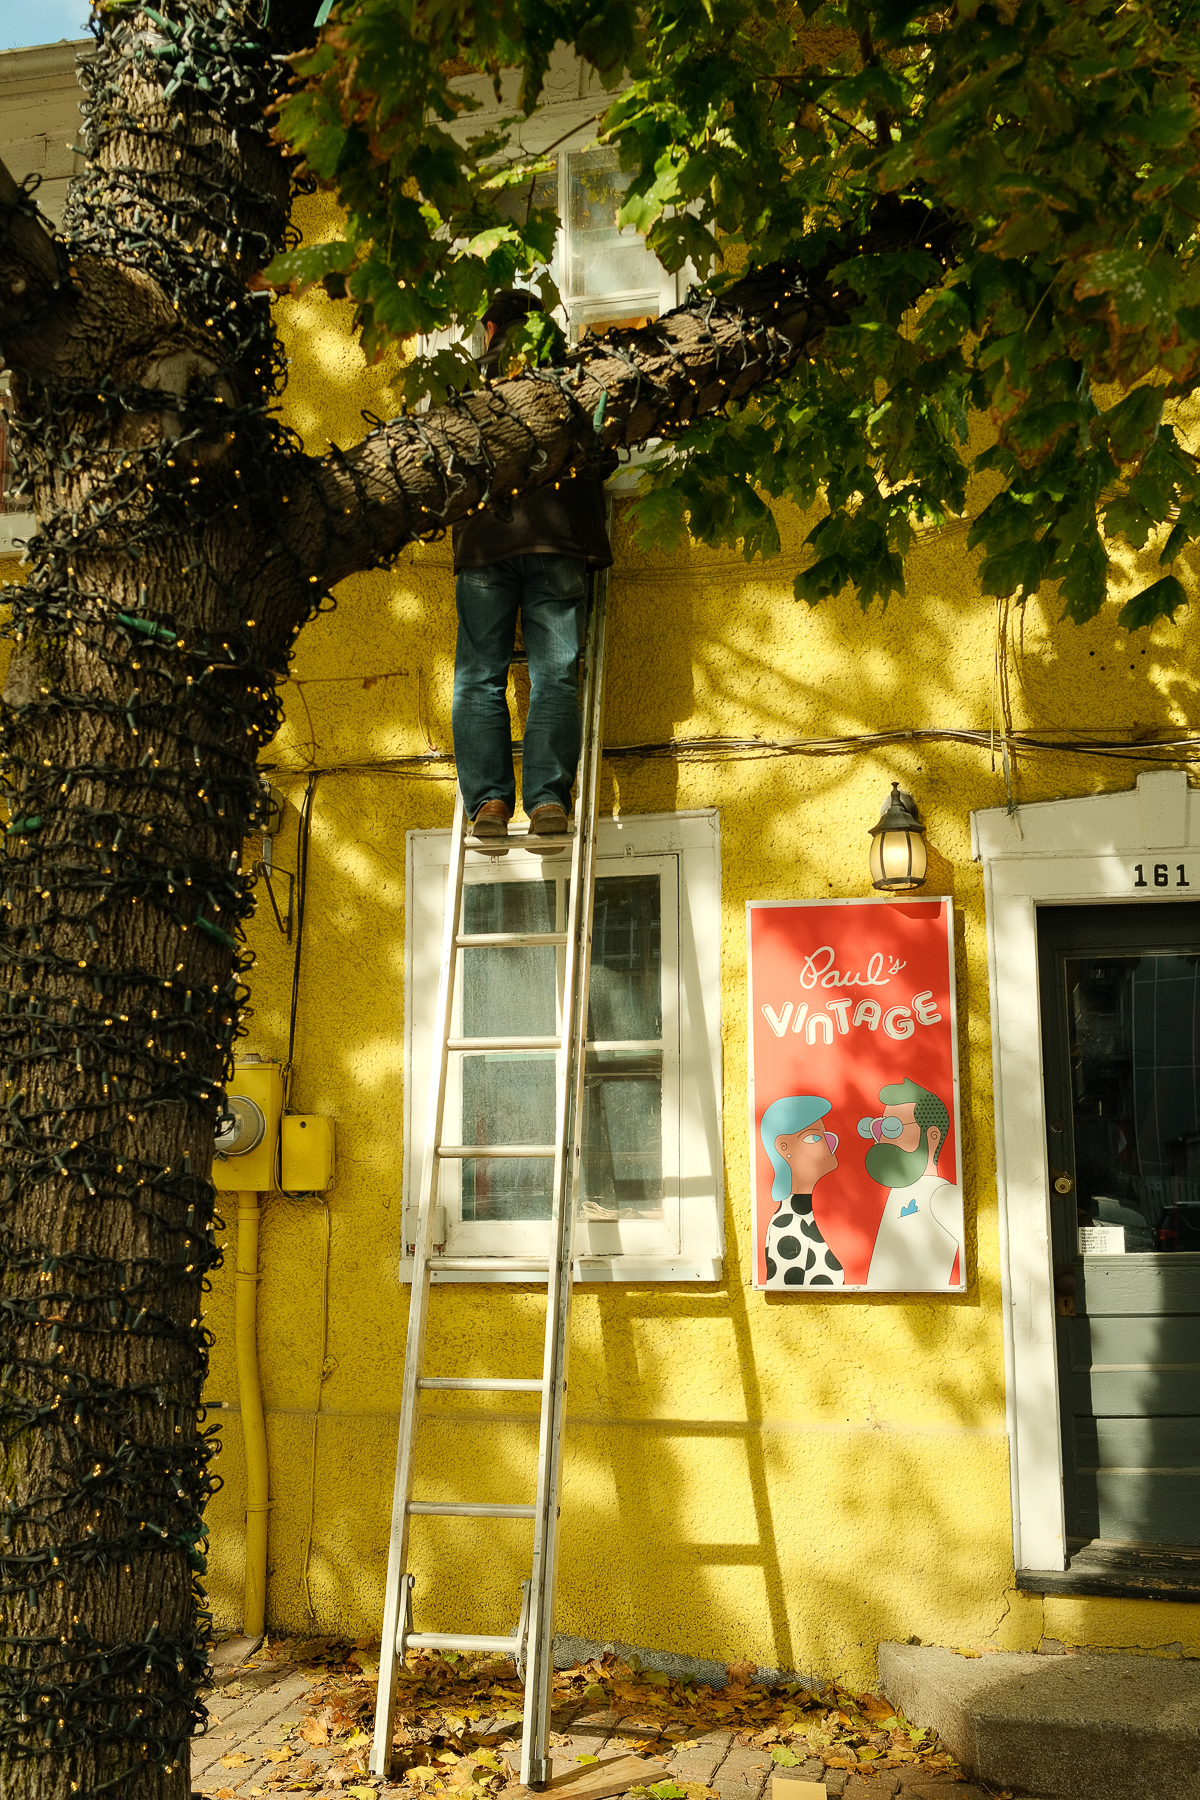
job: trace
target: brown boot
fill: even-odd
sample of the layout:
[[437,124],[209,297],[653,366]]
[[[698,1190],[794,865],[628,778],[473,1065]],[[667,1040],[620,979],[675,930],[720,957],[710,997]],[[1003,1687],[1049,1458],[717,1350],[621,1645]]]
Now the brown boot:
[[508,823],[511,817],[511,811],[503,801],[495,799],[484,802],[479,808],[471,827],[471,834],[478,838],[506,838]]
[[[566,837],[568,824],[566,810],[558,803],[547,803],[534,808],[529,818],[529,832],[531,837]],[[557,844],[543,848],[539,845],[529,845],[538,855],[557,855],[562,853],[563,846]]]

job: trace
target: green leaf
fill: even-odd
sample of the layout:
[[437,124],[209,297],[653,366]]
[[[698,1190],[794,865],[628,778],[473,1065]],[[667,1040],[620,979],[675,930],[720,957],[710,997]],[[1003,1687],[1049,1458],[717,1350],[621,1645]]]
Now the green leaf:
[[1019,595],[1026,598],[1035,593],[1040,585],[1045,567],[1046,555],[1041,545],[1035,541],[1027,540],[985,557],[980,570],[980,580],[984,593],[999,596]]
[[1107,538],[1121,537],[1135,548],[1140,549],[1144,547],[1150,534],[1157,522],[1153,516],[1128,496],[1119,496],[1106,507],[1104,514],[1104,530]]
[[785,1745],[776,1744],[771,1747],[771,1755],[773,1762],[779,1766],[790,1768],[798,1766],[801,1760],[791,1748]]
[[1062,591],[1065,601],[1064,616],[1082,624],[1096,616],[1107,597],[1108,559],[1098,532],[1094,527],[1081,533],[1067,560],[1062,580]]
[[1103,417],[1115,455],[1120,462],[1130,462],[1142,455],[1157,432],[1166,395],[1166,389],[1160,385],[1144,385],[1136,388]]
[[1120,609],[1117,623],[1128,630],[1145,627],[1160,617],[1174,618],[1175,612],[1188,601],[1188,595],[1181,582],[1173,576],[1164,576],[1134,596]]
[[355,247],[342,239],[329,242],[304,246],[282,254],[274,259],[266,272],[269,280],[280,286],[297,283],[302,293],[325,277],[327,273],[342,272],[350,268],[355,260]]

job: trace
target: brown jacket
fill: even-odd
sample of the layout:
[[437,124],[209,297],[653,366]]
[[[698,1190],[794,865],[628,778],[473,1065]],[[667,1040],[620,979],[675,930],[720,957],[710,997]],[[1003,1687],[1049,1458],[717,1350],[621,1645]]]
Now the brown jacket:
[[[575,557],[594,569],[610,566],[613,560],[606,529],[606,507],[602,482],[591,475],[548,485],[512,498],[510,516],[504,517],[490,506],[453,527],[454,570],[483,567],[525,554],[548,554]],[[494,344],[480,361],[481,370],[490,374],[498,361],[499,344]]]

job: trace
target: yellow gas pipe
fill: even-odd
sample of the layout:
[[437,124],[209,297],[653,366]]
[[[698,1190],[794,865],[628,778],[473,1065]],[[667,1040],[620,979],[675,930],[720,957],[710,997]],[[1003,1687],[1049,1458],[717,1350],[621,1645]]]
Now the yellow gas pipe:
[[249,1638],[260,1637],[264,1631],[266,1590],[269,1499],[267,1449],[257,1356],[256,1315],[258,1272],[259,1193],[239,1190],[235,1195],[238,1211],[235,1299],[235,1348],[247,1483],[245,1544],[246,1548],[243,1633]]

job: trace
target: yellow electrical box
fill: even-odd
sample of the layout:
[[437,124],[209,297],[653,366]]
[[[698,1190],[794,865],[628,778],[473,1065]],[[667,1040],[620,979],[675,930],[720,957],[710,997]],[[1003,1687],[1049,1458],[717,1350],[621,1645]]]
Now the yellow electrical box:
[[281,1188],[286,1193],[311,1193],[324,1192],[332,1185],[334,1177],[334,1134],[333,1121],[326,1117],[311,1115],[285,1115],[282,1122],[281,1159]]
[[217,1191],[266,1191],[275,1189],[283,1099],[282,1069],[278,1063],[247,1059],[237,1062],[235,1074],[226,1089],[226,1113],[217,1132],[212,1175]]

